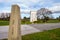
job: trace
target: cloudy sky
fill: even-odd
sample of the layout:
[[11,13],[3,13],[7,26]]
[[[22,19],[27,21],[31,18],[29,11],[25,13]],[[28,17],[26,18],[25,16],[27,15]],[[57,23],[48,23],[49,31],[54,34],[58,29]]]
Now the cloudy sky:
[[[26,13],[29,13],[29,11],[34,11],[32,10],[36,11],[41,8],[47,8],[52,11],[60,11],[60,0],[0,0],[0,13],[4,13],[2,12],[6,13],[6,12],[10,13],[11,11],[11,6],[14,4],[18,4],[19,5],[21,9],[20,8],[21,12]],[[54,16],[58,16],[59,14],[58,15],[54,14]],[[27,16],[25,15],[23,14],[23,16]],[[27,15],[28,15],[29,14],[27,14]]]

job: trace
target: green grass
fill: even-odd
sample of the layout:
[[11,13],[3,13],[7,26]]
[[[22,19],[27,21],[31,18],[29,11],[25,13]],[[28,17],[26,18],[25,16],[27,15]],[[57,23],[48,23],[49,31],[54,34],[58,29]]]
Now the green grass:
[[21,24],[31,24],[31,22],[29,21],[21,21]]
[[59,23],[60,21],[58,20],[51,20],[47,21],[47,23]]
[[0,19],[0,26],[9,25],[9,21],[1,21]]
[[60,40],[60,28],[56,29],[47,31],[40,32],[32,34],[30,34],[22,36],[22,40]]
[[38,24],[41,23],[60,23],[60,21],[56,19],[52,19],[54,20],[48,20],[47,22],[43,22],[43,20],[40,20],[33,22]]
[[[22,40],[60,40],[60,28],[55,29],[51,30],[46,31],[46,30],[42,32],[35,33],[22,36]],[[5,40],[7,40],[6,38]]]
[[[9,25],[9,21],[4,21],[0,20],[0,26]],[[60,21],[58,20],[48,20],[48,21],[44,23],[60,23]],[[22,19],[21,24],[32,24],[29,20],[25,21],[27,20],[23,20]],[[33,22],[39,24],[44,22],[41,21],[43,20],[38,20],[38,21]]]
[[[4,21],[0,20],[0,26],[2,26],[9,25],[9,21]],[[21,24],[31,24],[31,22],[27,21],[24,22],[22,21],[21,20]]]

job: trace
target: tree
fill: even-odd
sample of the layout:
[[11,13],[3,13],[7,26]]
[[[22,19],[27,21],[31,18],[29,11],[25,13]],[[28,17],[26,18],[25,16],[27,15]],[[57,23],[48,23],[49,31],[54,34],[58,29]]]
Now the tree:
[[27,19],[25,16],[24,19]]
[[0,20],[8,20],[9,22],[10,18],[10,13],[1,13],[0,18]]
[[58,19],[60,22],[60,16],[55,19]]
[[45,16],[43,20],[43,22],[47,22],[49,19],[50,18]]
[[10,13],[6,13],[6,20],[8,20],[9,22],[10,18]]
[[25,16],[22,21],[24,24],[26,23],[27,19]]
[[5,20],[5,16],[4,13],[1,13],[1,19],[4,20]]
[[37,18],[39,19],[43,19],[43,22],[47,22],[50,17],[51,19],[51,14],[53,13],[49,10],[45,8],[41,8],[41,9],[37,11]]

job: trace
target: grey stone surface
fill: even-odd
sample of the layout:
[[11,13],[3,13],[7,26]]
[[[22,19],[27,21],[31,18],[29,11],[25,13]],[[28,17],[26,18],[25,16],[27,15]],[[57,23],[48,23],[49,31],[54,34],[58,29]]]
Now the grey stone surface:
[[10,17],[10,21],[8,34],[8,40],[21,40],[21,22],[20,24],[21,21],[20,16],[21,18],[20,13],[20,7],[17,5],[12,5],[11,13]]
[[[60,28],[60,23],[50,23],[48,24],[35,24],[25,25],[21,25],[21,35],[25,35],[37,32],[40,32],[45,30],[49,30],[53,29]],[[0,26],[0,39],[8,38],[8,32],[9,26]]]
[[60,23],[46,23],[42,24],[33,24],[29,25],[32,26],[36,28],[41,31],[54,29],[55,28],[60,28]]
[[[31,34],[32,33],[38,32],[41,31],[31,26],[27,25],[21,25],[21,35]],[[3,39],[8,38],[8,32],[9,26],[0,26],[0,39]]]

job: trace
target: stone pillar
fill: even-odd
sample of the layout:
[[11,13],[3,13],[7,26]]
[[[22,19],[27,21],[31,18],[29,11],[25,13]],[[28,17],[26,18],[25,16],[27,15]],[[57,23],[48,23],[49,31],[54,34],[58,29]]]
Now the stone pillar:
[[10,18],[10,23],[8,35],[8,40],[21,40],[21,30],[20,27],[21,29],[21,25],[20,21],[21,23],[20,14],[20,7],[17,5],[12,5],[12,8]]
[[30,22],[38,21],[37,20],[37,12],[35,11],[31,11],[30,16]]

